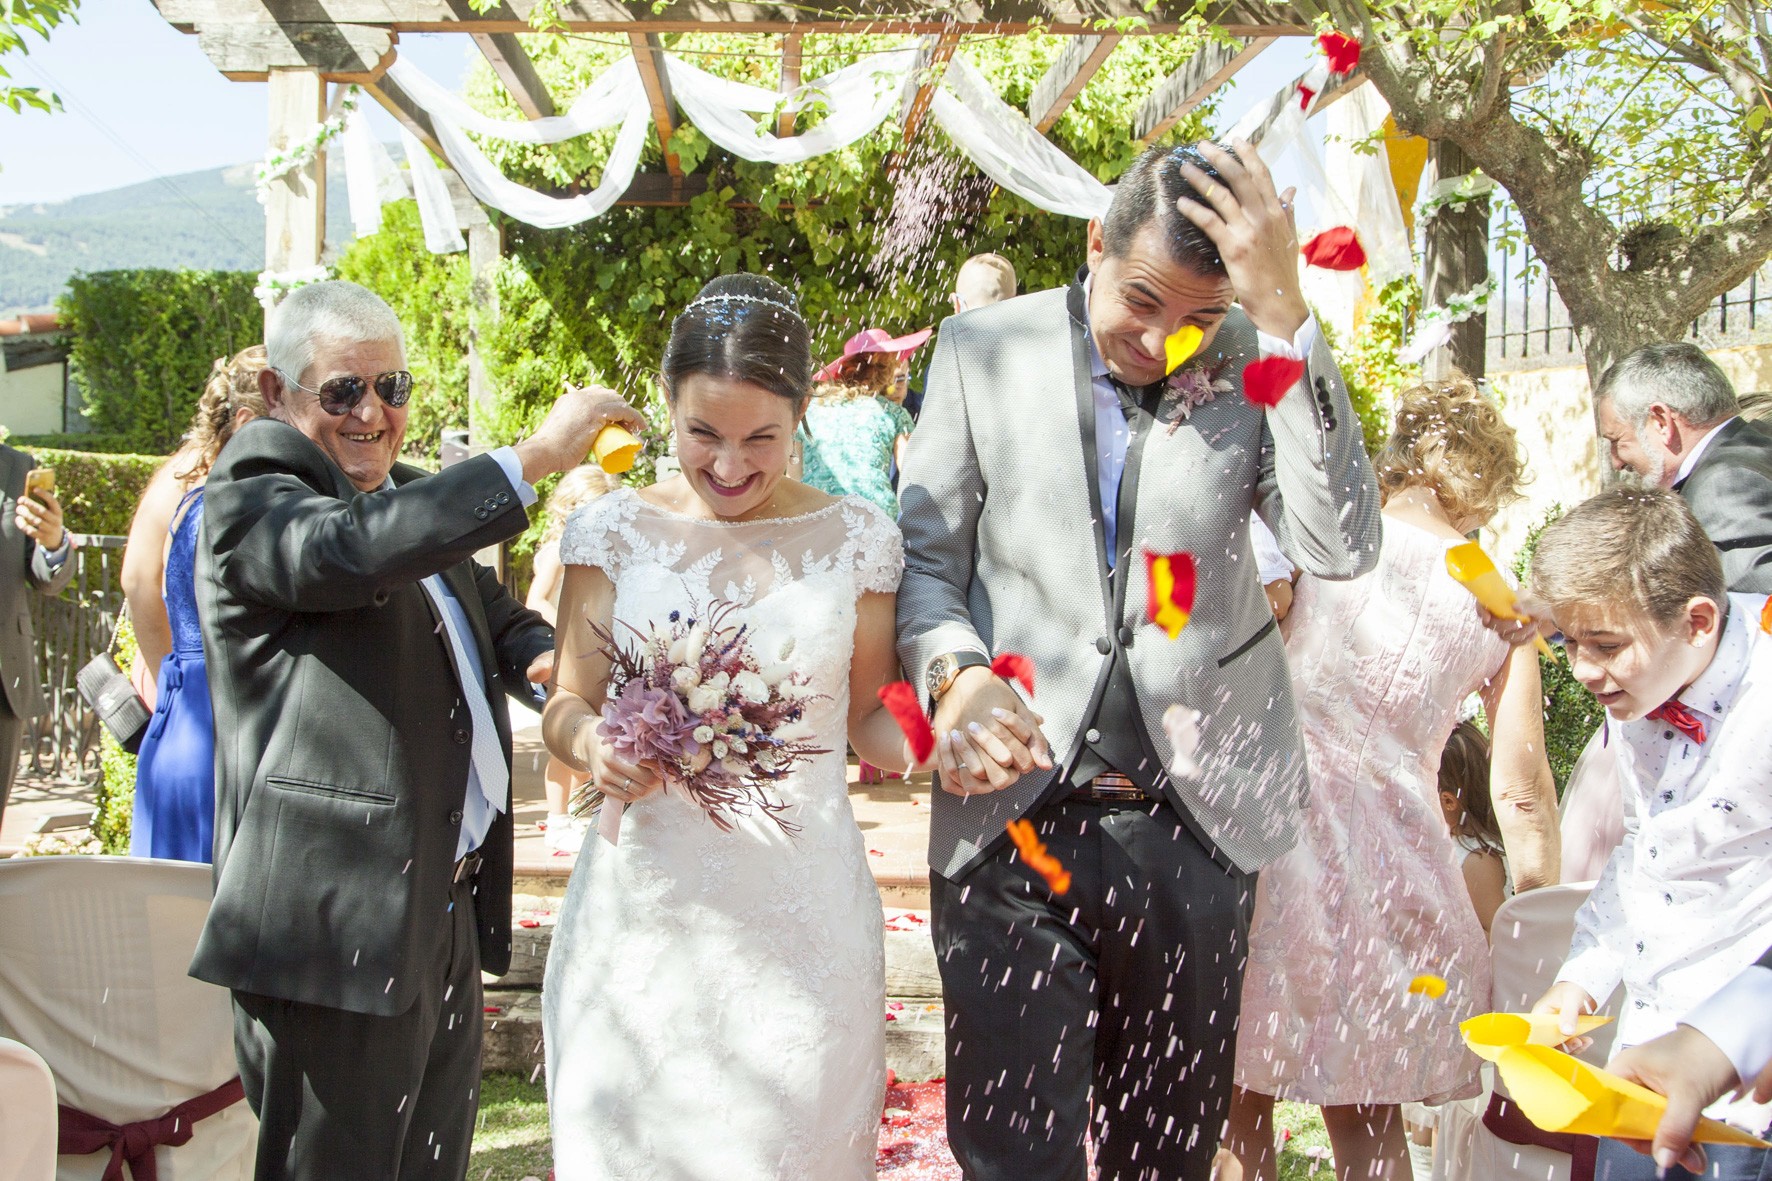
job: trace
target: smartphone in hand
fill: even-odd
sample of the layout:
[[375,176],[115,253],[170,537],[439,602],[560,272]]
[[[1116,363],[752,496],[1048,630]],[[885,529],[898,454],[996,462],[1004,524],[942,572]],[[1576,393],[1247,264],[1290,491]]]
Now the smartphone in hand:
[[51,468],[33,468],[26,473],[24,482],[23,495],[28,497],[35,496],[41,500],[41,493],[54,494],[56,486],[55,471]]

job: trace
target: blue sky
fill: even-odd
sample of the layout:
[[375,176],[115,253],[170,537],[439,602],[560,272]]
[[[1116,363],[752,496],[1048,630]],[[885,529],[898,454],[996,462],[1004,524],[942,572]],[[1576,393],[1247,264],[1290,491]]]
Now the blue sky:
[[[178,32],[165,23],[149,0],[82,0],[79,23],[57,28],[47,44],[32,37],[28,55],[10,55],[7,64],[18,84],[44,86],[62,95],[67,110],[57,114],[0,112],[0,206],[56,201],[165,176],[253,161],[263,156],[266,138],[266,85],[225,80],[198,48],[197,37]],[[1301,39],[1278,42],[1252,62],[1224,107],[1226,124],[1300,71],[1309,43]],[[474,51],[472,40],[457,34],[405,34],[399,39],[399,52],[439,81],[458,87]],[[373,103],[366,103],[381,139],[396,138],[396,124]]]

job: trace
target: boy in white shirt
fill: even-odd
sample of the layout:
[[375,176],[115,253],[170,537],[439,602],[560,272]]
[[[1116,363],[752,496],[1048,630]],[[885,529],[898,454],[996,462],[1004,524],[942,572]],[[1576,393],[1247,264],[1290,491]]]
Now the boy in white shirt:
[[[1621,983],[1628,989],[1617,1032],[1620,1046],[1634,1046],[1671,1031],[1684,1015],[1765,952],[1772,916],[1772,734],[1762,710],[1772,683],[1772,639],[1761,627],[1767,596],[1727,594],[1718,553],[1679,496],[1665,491],[1619,489],[1593,498],[1545,529],[1533,561],[1533,591],[1548,607],[1565,639],[1572,670],[1607,710],[1605,741],[1616,749],[1627,831],[1578,916],[1570,954],[1535,1011],[1565,1014],[1565,1030],[1573,1035],[1575,1015],[1594,1011]],[[1655,1162],[1618,1141],[1601,1142],[1595,1181],[1693,1176],[1671,1161]],[[1732,1181],[1760,1181],[1772,1175],[1767,1149],[1713,1145],[1706,1177]],[[1708,1113],[1759,1134],[1772,1119],[1772,1108],[1744,1101],[1715,1103]]]

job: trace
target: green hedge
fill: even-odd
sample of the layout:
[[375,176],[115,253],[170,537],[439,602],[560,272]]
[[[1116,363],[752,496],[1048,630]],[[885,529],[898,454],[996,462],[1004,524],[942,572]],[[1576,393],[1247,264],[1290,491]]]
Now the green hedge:
[[75,533],[126,536],[135,508],[152,475],[165,461],[165,456],[97,453],[37,447],[30,450],[38,464],[56,470],[57,494],[63,506],[65,523]]
[[170,451],[186,429],[213,362],[263,339],[263,312],[252,293],[257,276],[242,272],[182,270],[117,270],[72,277],[57,307],[69,332],[71,375],[82,391],[85,416],[98,433],[124,437],[136,451]]
[[[1541,657],[1540,662],[1545,702],[1545,728],[1546,750],[1560,799],[1579,756],[1604,719],[1604,711],[1593,694],[1577,681],[1566,660]],[[1561,504],[1553,504],[1543,518],[1529,533],[1513,563],[1513,575],[1522,585],[1527,581],[1531,560],[1543,529],[1564,513]]]
[[140,450],[138,441],[125,435],[90,433],[61,433],[30,435],[11,435],[4,441],[18,449],[34,452],[45,449],[112,454],[132,454]]

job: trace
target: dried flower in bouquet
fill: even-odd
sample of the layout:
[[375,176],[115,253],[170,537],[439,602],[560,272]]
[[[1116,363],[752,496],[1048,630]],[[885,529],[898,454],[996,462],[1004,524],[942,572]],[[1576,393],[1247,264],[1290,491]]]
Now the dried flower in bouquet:
[[733,623],[734,604],[717,600],[706,612],[671,612],[667,625],[641,630],[619,623],[635,637],[624,644],[609,627],[591,624],[611,665],[609,687],[597,732],[623,760],[659,767],[668,789],[682,791],[723,831],[732,831],[736,817],[764,814],[790,836],[800,829],[782,815],[789,808],[768,790],[806,759],[830,752],[809,742],[810,730],[802,722],[806,703],[816,698],[803,675],[790,664],[794,642],[790,639],[771,662],[756,653],[748,625]]

